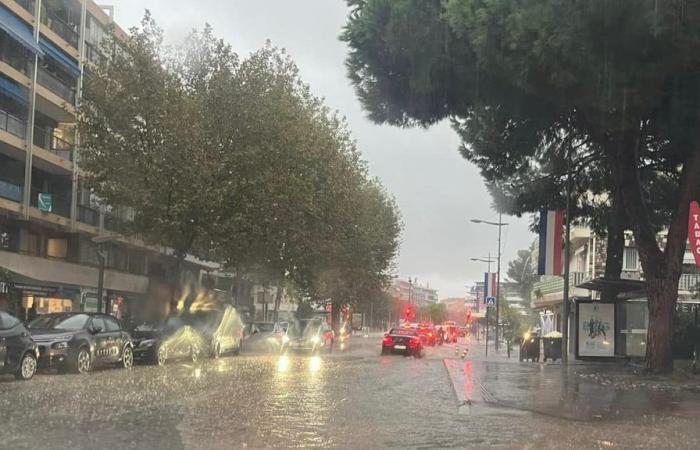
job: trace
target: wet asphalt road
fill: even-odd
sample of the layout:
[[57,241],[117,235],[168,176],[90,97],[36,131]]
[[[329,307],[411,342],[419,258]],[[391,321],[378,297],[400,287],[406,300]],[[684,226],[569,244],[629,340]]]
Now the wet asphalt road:
[[114,448],[220,449],[241,448],[511,448],[700,448],[700,401],[695,394],[655,393],[662,397],[658,407],[646,400],[643,393],[630,394],[615,405],[615,393],[587,382],[572,387],[562,380],[561,371],[543,366],[497,361],[483,362],[474,350],[473,360],[454,359],[453,347],[429,348],[424,359],[379,355],[380,338],[353,337],[349,350],[315,358],[298,355],[286,359],[275,355],[245,353],[241,356],[202,361],[198,364],[172,363],[164,367],[138,366],[131,370],[115,369],[98,370],[86,376],[41,374],[28,383],[0,376],[0,448]]

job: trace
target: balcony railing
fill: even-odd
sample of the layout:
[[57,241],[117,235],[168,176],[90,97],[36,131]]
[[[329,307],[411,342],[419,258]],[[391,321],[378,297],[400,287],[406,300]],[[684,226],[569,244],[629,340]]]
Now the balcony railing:
[[[563,292],[564,286],[564,281],[563,277],[558,277],[554,278],[549,278],[541,281],[534,284],[532,293],[534,297]],[[588,279],[588,274],[583,272],[570,272],[569,288],[571,290]]]
[[23,7],[23,8],[29,12],[29,13],[34,14],[35,6],[35,0],[16,0],[14,1]]
[[99,46],[95,44],[85,41],[85,57],[87,61],[93,64],[98,65],[102,63],[105,59],[105,55],[101,51]]
[[[52,204],[51,213],[67,218],[70,218],[70,194],[68,193],[46,192],[47,193],[51,194],[52,198]],[[33,188],[31,190],[30,206],[37,208],[39,207],[39,202],[38,198],[40,193],[44,193],[45,191],[39,189]]]
[[682,274],[679,281],[679,291],[683,291],[692,292],[700,290],[700,274]]
[[42,22],[61,37],[72,46],[77,49],[79,42],[79,34],[77,31],[77,26],[70,25],[57,15],[57,13],[49,12],[46,14],[42,14]]
[[0,179],[0,198],[8,199],[19,203],[22,202],[22,186],[6,180]]
[[1,109],[0,110],[0,129],[1,129],[23,140],[26,136],[26,121],[7,112]]
[[67,101],[72,105],[75,105],[75,89],[67,85],[45,69],[40,67],[37,74],[38,83],[45,87],[55,94]]
[[99,213],[97,210],[85,205],[78,205],[78,209],[77,213],[78,215],[77,220],[83,223],[94,226],[99,226]]
[[20,45],[10,40],[11,41],[5,43],[0,51],[0,60],[1,60],[19,72],[29,77],[31,73],[32,61],[33,61],[23,49]]
[[52,129],[36,126],[34,132],[34,144],[57,155],[62,158],[72,161],[74,150],[74,145],[54,135]]

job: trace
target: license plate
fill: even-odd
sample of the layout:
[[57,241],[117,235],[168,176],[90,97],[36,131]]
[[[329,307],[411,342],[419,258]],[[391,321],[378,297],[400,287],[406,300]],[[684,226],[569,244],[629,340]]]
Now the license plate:
[[405,350],[407,347],[404,345],[396,345],[395,344],[394,349],[401,350]]

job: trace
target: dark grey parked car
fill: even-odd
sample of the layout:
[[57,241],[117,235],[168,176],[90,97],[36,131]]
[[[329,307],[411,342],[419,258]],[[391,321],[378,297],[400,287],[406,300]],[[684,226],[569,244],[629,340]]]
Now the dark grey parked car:
[[57,368],[61,372],[71,371],[78,373],[87,373],[95,365],[104,365],[117,364],[127,368],[132,367],[134,359],[132,342],[129,334],[121,328],[119,321],[113,317],[105,314],[72,312],[41,315],[28,324],[30,333],[39,347],[39,367]]
[[17,379],[28,380],[32,378],[36,372],[38,356],[38,350],[36,344],[25,327],[20,320],[7,313],[0,311],[0,374],[13,374]]

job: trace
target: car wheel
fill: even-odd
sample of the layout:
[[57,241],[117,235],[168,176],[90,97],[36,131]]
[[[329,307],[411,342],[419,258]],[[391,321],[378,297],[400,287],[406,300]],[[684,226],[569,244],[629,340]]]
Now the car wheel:
[[81,348],[78,353],[76,357],[75,367],[74,368],[76,373],[82,374],[86,374],[90,371],[91,367],[91,361],[90,354],[87,348]]
[[158,349],[156,357],[156,361],[157,365],[161,366],[165,365],[167,361],[168,355],[167,347],[164,345],[160,345]]
[[134,357],[132,347],[128,346],[124,348],[122,358],[122,364],[123,368],[128,369],[132,368],[133,367]]
[[27,352],[23,357],[17,372],[15,374],[15,379],[26,380],[30,380],[34,375],[36,373],[37,365],[36,357],[31,353]]

